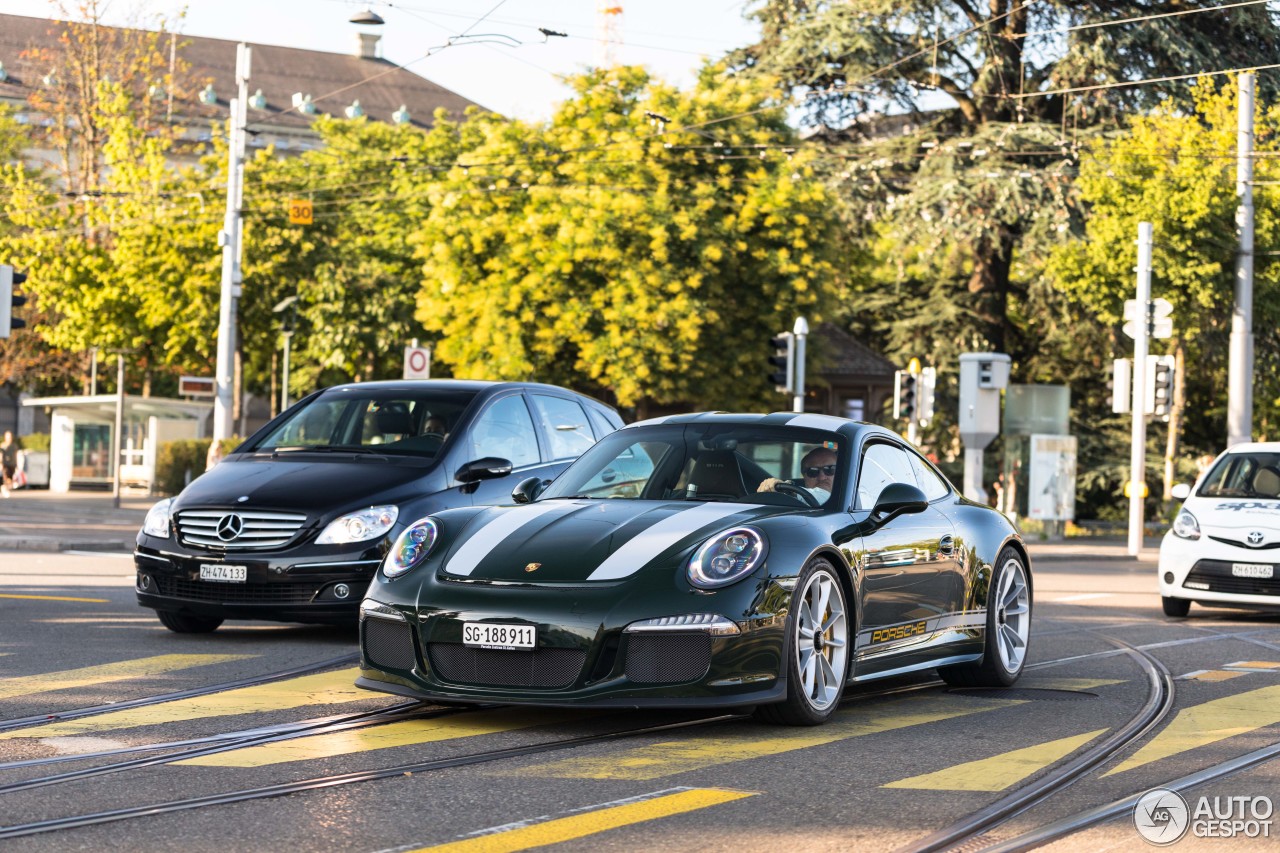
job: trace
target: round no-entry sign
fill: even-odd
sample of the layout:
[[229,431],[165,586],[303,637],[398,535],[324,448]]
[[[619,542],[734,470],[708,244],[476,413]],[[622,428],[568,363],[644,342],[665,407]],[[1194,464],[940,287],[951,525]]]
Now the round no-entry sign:
[[430,379],[430,371],[431,349],[427,347],[406,347],[404,353],[404,379]]

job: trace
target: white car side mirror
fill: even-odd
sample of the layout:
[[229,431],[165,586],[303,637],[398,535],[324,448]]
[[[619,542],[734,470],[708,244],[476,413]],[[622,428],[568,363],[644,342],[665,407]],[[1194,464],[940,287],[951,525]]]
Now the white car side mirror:
[[1190,484],[1182,483],[1174,485],[1171,489],[1171,496],[1175,499],[1180,500],[1185,500],[1190,496],[1191,490]]

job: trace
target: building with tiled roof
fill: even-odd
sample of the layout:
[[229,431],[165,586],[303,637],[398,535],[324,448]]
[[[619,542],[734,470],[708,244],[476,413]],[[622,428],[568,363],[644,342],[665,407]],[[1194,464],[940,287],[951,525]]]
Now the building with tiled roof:
[[[252,43],[248,120],[251,147],[275,146],[284,151],[316,147],[316,138],[310,127],[316,116],[327,113],[338,117],[364,115],[372,120],[430,127],[435,110],[442,108],[458,118],[473,102],[377,55],[379,36],[359,32],[349,55]],[[160,44],[188,66],[186,77],[201,93],[196,101],[186,98],[173,118],[190,126],[192,138],[207,138],[211,121],[227,118],[230,99],[236,95],[235,81],[237,42],[179,34],[162,34]],[[0,101],[18,109],[19,120],[41,121],[28,113],[28,98],[53,70],[31,56],[41,48],[53,50],[64,25],[51,19],[0,14]],[[166,93],[152,91],[152,97],[164,97]],[[311,105],[299,109],[295,101]]]

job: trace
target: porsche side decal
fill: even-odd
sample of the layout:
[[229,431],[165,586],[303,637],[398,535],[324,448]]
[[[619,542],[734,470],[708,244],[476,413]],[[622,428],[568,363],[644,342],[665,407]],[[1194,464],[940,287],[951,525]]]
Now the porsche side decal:
[[475,531],[444,566],[447,574],[469,576],[485,557],[515,531],[553,510],[574,511],[575,505],[567,502],[533,504],[504,511]]
[[924,620],[915,620],[905,623],[866,630],[859,633],[855,646],[859,649],[901,640],[920,639],[945,630],[973,630],[985,628],[987,614],[981,609],[947,614]]
[[669,516],[636,535],[620,547],[597,567],[588,577],[589,581],[618,579],[633,574],[659,554],[678,541],[715,522],[739,512],[758,509],[757,505],[727,503],[710,503],[697,505]]

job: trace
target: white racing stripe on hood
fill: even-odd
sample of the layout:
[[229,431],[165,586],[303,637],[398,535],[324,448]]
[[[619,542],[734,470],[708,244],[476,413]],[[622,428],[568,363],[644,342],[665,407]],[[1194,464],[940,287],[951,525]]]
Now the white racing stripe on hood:
[[733,514],[758,508],[755,504],[707,503],[677,512],[636,535],[603,561],[597,569],[588,576],[589,581],[618,579],[634,574],[653,558],[672,545],[703,527]]
[[522,527],[550,511],[557,510],[572,511],[576,506],[571,502],[547,502],[533,504],[507,510],[475,531],[446,564],[445,571],[452,575],[470,575],[483,559],[509,536]]

